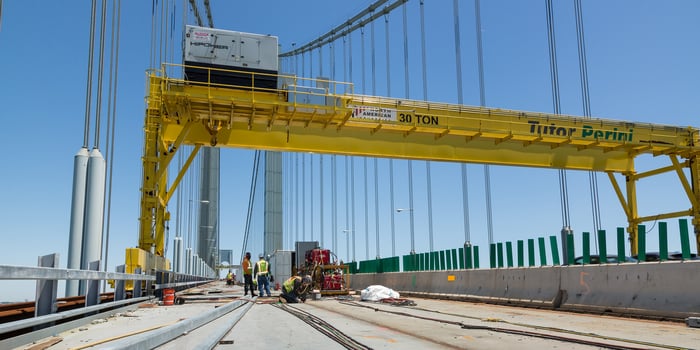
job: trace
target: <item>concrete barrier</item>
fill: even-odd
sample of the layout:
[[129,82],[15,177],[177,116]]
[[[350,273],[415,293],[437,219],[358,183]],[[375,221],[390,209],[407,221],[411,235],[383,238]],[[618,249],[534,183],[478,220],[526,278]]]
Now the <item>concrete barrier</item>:
[[405,296],[435,297],[495,303],[554,308],[577,311],[610,312],[637,315],[680,318],[700,316],[700,261],[681,262],[608,264],[602,265],[585,265],[467,270],[386,273],[372,274],[354,274],[350,283],[353,289],[360,290],[370,285],[382,285],[393,289]]

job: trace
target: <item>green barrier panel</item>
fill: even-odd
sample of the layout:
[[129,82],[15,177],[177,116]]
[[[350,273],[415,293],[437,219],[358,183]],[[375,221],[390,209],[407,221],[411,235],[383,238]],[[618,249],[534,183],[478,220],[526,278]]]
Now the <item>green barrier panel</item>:
[[[586,264],[590,264],[590,233],[588,232],[582,232],[583,257],[583,263]],[[573,253],[569,253],[570,264],[573,264]],[[599,260],[599,264],[603,262],[604,261],[601,257]]]
[[507,266],[509,267],[513,267],[513,255],[512,242],[508,241],[506,243],[506,256]]
[[496,244],[492,243],[490,245],[490,268],[496,268]]
[[[575,257],[574,236],[573,234],[567,234],[566,236],[567,254],[566,260],[568,264],[573,264],[574,262]],[[584,235],[589,233],[585,232],[584,231]],[[584,252],[584,256],[585,258],[585,254]],[[589,251],[590,253],[590,248]]]
[[618,261],[624,261],[625,259],[625,249],[624,228],[618,226],[617,231],[617,249]]
[[473,264],[475,269],[478,269],[479,267],[479,251],[478,246],[473,246]]
[[[603,257],[607,257],[606,235],[606,230],[598,230],[598,240],[599,256]],[[619,259],[618,258],[618,262],[625,261]]]
[[690,249],[689,236],[689,232],[687,224],[687,219],[680,219],[679,221],[680,233],[681,245],[683,260],[690,260]]
[[435,266],[434,270],[440,270],[440,252],[436,252],[438,251],[432,253],[434,256]]
[[638,253],[637,257],[639,261],[646,261],[646,229],[645,225],[638,225],[638,229],[637,240],[638,244],[637,249],[637,253]]
[[517,243],[518,266],[519,267],[523,267],[524,265],[524,241],[522,240],[518,240]]
[[465,250],[466,249],[462,248],[457,249],[459,250],[458,257],[459,255],[459,268],[461,269],[465,269]]
[[667,222],[659,222],[659,258],[662,262],[668,260],[668,251],[667,230]]
[[498,267],[501,268],[504,266],[503,251],[503,243],[501,242],[499,242],[495,245],[497,245],[497,253]]
[[445,270],[446,268],[445,255],[445,251],[439,251],[439,266],[438,270]]
[[436,270],[436,258],[434,252],[429,252],[429,270],[433,271]]
[[452,263],[451,256],[451,252],[450,250],[446,250],[445,252],[446,262],[446,269],[448,270],[452,270]]
[[547,265],[546,258],[545,239],[544,237],[539,237],[538,240],[539,249],[540,261],[540,266],[543,266]]
[[423,270],[426,271],[430,269],[430,256],[428,252],[424,252],[426,253],[423,253],[424,259],[424,263]]
[[472,252],[475,247],[469,246],[465,246],[465,264],[466,269],[472,269],[475,265],[473,267],[472,261],[478,259],[475,257],[474,259],[472,256]]
[[535,248],[534,239],[528,239],[528,266],[534,266],[535,264]]
[[403,261],[403,271],[406,272],[413,271],[410,269],[409,262],[409,256],[407,255],[405,255],[402,257]]
[[552,255],[553,263],[553,265],[560,265],[560,260],[556,236],[550,236],[550,243]]
[[453,264],[453,269],[457,269],[459,268],[458,266],[457,251],[459,250],[455,249],[452,249],[451,252]]
[[424,269],[424,263],[425,265],[424,259],[425,259],[423,254],[422,253],[418,253],[420,254],[417,254],[419,260],[418,265],[418,271],[423,271]]

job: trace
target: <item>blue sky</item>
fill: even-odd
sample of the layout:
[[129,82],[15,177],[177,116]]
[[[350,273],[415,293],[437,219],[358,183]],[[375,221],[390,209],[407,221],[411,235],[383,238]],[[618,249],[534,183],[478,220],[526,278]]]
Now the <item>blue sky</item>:
[[[34,266],[38,255],[59,252],[61,267],[66,266],[73,156],[83,143],[90,11],[89,0],[67,2],[4,0],[0,33],[0,143],[5,150],[0,193],[0,233],[4,242],[0,247],[1,264]],[[699,23],[696,18],[700,5],[697,1],[584,1],[583,7],[592,113],[594,117],[674,125],[700,127],[697,116],[700,73]],[[123,0],[113,187],[109,250],[109,266],[123,264],[125,248],[137,245],[145,75],[150,63],[151,1]],[[544,1],[481,1],[486,105],[494,107],[551,113],[552,108]],[[214,23],[218,28],[279,36],[282,52],[313,39],[365,8],[371,1],[271,1],[239,2],[212,0]],[[555,234],[561,229],[556,170],[507,167],[490,167],[495,241],[517,240]],[[456,103],[454,32],[451,1],[426,1],[428,100]],[[227,149],[222,152],[221,246],[239,254],[245,220],[253,152]],[[435,249],[459,247],[464,241],[459,165],[432,162]],[[562,113],[582,115],[573,1],[555,1],[556,36]],[[461,47],[465,105],[479,105],[479,95],[475,49],[473,1],[460,1]],[[664,176],[660,180],[639,183],[640,216],[689,208],[675,176]],[[486,253],[486,236],[483,165],[468,165],[471,238]],[[576,233],[592,230],[587,176],[586,172],[568,172],[572,225]],[[420,32],[417,1],[408,2],[409,38],[410,99],[422,99]],[[414,186],[417,251],[427,250],[427,222],[425,162],[414,162]],[[404,98],[401,11],[390,14],[392,96]],[[610,234],[627,223],[606,176],[599,176],[603,228]],[[356,206],[357,259],[364,260],[364,215],[361,159],[356,159]],[[387,95],[383,20],[376,24],[376,95]],[[353,76],[356,92],[373,93],[368,57],[366,86],[361,86],[359,36],[354,36]],[[408,207],[406,184],[406,161],[395,161],[396,207]],[[407,215],[396,215],[397,255],[409,252]],[[20,282],[16,292],[1,288],[0,299],[31,298],[33,282]],[[369,257],[375,257],[374,185],[370,179]],[[669,160],[638,157],[637,170],[667,165]],[[389,256],[388,220],[380,219],[382,256]],[[386,178],[380,179],[380,216],[388,217]],[[339,182],[338,227],[345,227],[343,177]],[[671,249],[679,249],[676,220],[669,220]],[[336,80],[342,80],[342,51],[338,45]],[[182,3],[178,0],[176,28],[181,26]],[[329,52],[324,50],[324,73],[329,74]],[[386,174],[387,160],[380,160],[380,174]],[[344,157],[338,157],[339,170],[344,168]],[[654,248],[655,230],[647,243]],[[101,138],[100,148],[104,151],[106,137]],[[339,251],[344,258],[345,247],[341,243]],[[282,68],[291,69],[289,62],[283,62]],[[314,75],[320,71],[315,61]]]

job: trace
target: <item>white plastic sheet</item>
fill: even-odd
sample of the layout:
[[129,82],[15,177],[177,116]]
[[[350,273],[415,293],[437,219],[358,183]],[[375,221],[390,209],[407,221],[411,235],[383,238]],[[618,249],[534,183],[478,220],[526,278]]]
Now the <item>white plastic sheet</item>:
[[379,285],[372,285],[367,287],[361,291],[361,300],[366,301],[378,301],[383,299],[392,298],[396,299],[400,298],[399,293],[389,288]]

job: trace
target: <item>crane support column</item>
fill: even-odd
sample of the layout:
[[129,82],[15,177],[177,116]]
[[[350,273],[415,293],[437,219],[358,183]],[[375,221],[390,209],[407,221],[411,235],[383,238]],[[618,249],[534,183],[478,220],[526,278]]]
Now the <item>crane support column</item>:
[[[698,162],[697,156],[695,154],[689,158],[689,164],[692,187],[694,198],[696,199],[696,203],[700,203],[700,165]],[[696,205],[692,208],[693,213],[693,217],[692,222],[694,227],[694,231],[696,240],[696,251],[700,252],[700,206]]]
[[629,234],[629,240],[631,251],[631,255],[637,255],[638,239],[638,226],[639,222],[638,213],[636,193],[636,182],[638,178],[635,174],[628,174],[626,178],[627,206],[627,212],[628,226],[627,230]]

